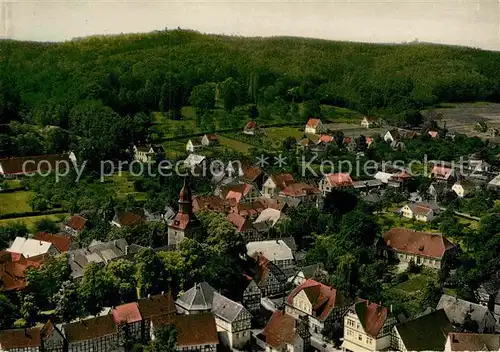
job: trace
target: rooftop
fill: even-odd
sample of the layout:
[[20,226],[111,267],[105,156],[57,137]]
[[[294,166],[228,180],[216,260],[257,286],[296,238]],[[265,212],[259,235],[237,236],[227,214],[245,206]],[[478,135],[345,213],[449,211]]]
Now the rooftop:
[[383,234],[383,238],[386,245],[391,248],[398,251],[434,258],[442,258],[446,250],[454,247],[454,244],[441,234],[416,231],[403,228],[393,228]]
[[284,260],[293,260],[293,254],[291,248],[282,240],[269,240],[267,241],[259,241],[251,242],[247,243],[246,247],[248,256],[251,256],[255,253],[259,253],[272,262]]
[[23,256],[27,258],[36,256],[48,253],[51,247],[53,246],[52,243],[34,239],[30,239],[22,237],[16,237],[14,241],[8,250],[9,252],[22,254]]

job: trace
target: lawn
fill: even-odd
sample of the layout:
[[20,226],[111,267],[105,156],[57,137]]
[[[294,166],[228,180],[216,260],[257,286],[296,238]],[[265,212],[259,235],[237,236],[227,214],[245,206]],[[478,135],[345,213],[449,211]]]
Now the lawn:
[[221,146],[228,148],[241,153],[248,153],[249,149],[253,147],[252,146],[246,143],[230,138],[229,137],[220,135],[219,139]]
[[62,213],[60,214],[55,214],[35,216],[10,219],[4,219],[0,220],[0,226],[15,222],[21,222],[25,224],[31,232],[35,230],[35,224],[36,222],[41,220],[42,219],[49,219],[53,221],[59,222],[63,220],[68,216],[69,216],[69,213]]
[[108,187],[113,189],[116,193],[119,198],[125,198],[129,195],[134,195],[137,200],[141,200],[145,199],[145,194],[142,192],[135,192],[134,185],[135,177],[128,172],[123,172],[120,174],[116,174],[105,178],[104,182],[105,182]]
[[360,123],[361,119],[362,119],[363,115],[358,112],[345,108],[327,105],[322,105],[321,108],[323,116],[326,120],[330,120],[334,122]]
[[393,287],[396,289],[408,292],[409,293],[413,293],[418,291],[424,288],[427,283],[432,279],[430,276],[424,274],[424,273],[421,273],[417,274],[412,274],[409,280],[401,283]]
[[27,212],[33,211],[32,210],[28,203],[33,192],[25,191],[15,191],[17,192],[0,193],[0,214],[6,214]]

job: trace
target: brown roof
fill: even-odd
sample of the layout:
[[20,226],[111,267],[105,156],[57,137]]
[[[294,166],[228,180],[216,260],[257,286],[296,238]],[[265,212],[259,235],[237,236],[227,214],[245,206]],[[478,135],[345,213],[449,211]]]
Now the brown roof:
[[64,327],[67,339],[69,343],[84,341],[115,334],[117,333],[117,327],[113,318],[111,314],[102,316],[88,319],[72,323],[66,324]]
[[219,137],[215,134],[207,134],[205,135],[208,140],[212,142],[214,141],[218,141],[219,139]]
[[253,165],[248,165],[242,167],[243,176],[242,179],[248,182],[253,182],[262,174],[262,170],[258,167]]
[[250,121],[245,125],[244,129],[247,130],[252,130],[257,128],[257,125],[255,121]]
[[41,346],[41,328],[37,327],[37,328],[22,329],[6,330],[0,331],[0,346],[1,350],[17,349],[28,348],[35,348]]
[[299,182],[297,183],[292,183],[287,186],[281,193],[286,196],[305,196],[311,194],[320,194],[321,192],[320,190],[315,187],[310,185],[303,182]]
[[129,211],[118,211],[115,216],[115,219],[119,221],[116,221],[122,226],[132,226],[136,224],[142,220],[142,218],[140,215],[133,213]]
[[142,317],[139,310],[137,302],[132,302],[134,303],[129,303],[118,306],[114,308],[112,313],[114,318],[115,323],[118,324],[126,323],[130,324],[141,321]]
[[164,293],[166,294],[155,295],[148,298],[139,299],[138,304],[139,310],[143,319],[150,319],[151,317],[163,315],[174,314],[176,313],[176,307],[171,292]]
[[31,267],[34,268],[39,268],[46,258],[46,256],[42,255],[26,258],[21,255],[15,255],[6,251],[0,251],[0,268],[1,290],[6,291],[21,290],[26,286],[25,275],[26,270]]
[[448,338],[450,339],[451,351],[498,351],[500,348],[500,335],[494,334],[463,333],[453,333],[448,333]]
[[244,231],[249,228],[252,228],[251,223],[247,218],[236,213],[231,213],[227,215],[227,220],[233,224],[236,228],[238,232],[240,232]]
[[223,199],[217,196],[195,196],[192,201],[193,207],[193,212],[197,212],[205,209],[217,211],[222,212],[226,212],[230,210],[230,206],[236,203],[230,199]]
[[363,300],[355,304],[354,309],[366,333],[371,336],[376,338],[385,323],[388,316],[388,309],[375,303]]
[[157,316],[152,318],[152,323],[155,328],[167,325],[174,325],[177,330],[177,347],[204,345],[218,344],[219,342],[215,320],[213,313],[203,313],[205,314],[183,315],[169,315]]
[[384,233],[383,238],[387,246],[397,251],[435,258],[442,258],[446,250],[454,247],[454,244],[441,234],[423,232],[400,228],[394,228]]
[[350,173],[333,173],[325,175],[332,187],[345,187],[352,186],[353,182],[349,174]]
[[282,190],[282,189],[286,188],[287,185],[295,181],[293,175],[292,175],[288,173],[285,174],[280,174],[271,176],[271,177],[273,181],[277,186],[278,188]]
[[71,237],[63,234],[52,234],[44,232],[41,232],[36,234],[33,238],[37,240],[48,242],[53,244],[58,250],[61,253],[69,251],[71,246],[72,241]]
[[248,203],[237,203],[231,210],[234,212],[238,213],[239,215],[246,216],[250,215],[251,216],[260,214],[262,211],[266,209],[266,206],[259,200],[260,201],[256,201]]
[[293,305],[293,299],[299,292],[304,291],[313,307],[313,314],[317,319],[322,321],[327,318],[334,307],[342,305],[345,303],[342,295],[334,288],[323,284],[311,279],[310,278],[294,289],[288,297],[287,301],[289,305]]
[[318,126],[318,124],[322,121],[319,119],[313,118],[309,118],[308,123],[307,121],[307,125],[308,127],[312,127],[314,128]]
[[66,227],[67,226],[77,231],[82,231],[87,221],[88,220],[79,215],[74,215],[70,217],[66,223]]
[[[51,155],[47,155],[33,156],[24,157],[6,158],[0,159],[0,164],[4,175],[18,175],[36,172],[38,168],[38,170],[42,172],[55,169],[56,162],[61,161],[65,161],[69,163],[70,161],[68,157],[55,154]],[[62,164],[58,167],[60,168],[64,165]],[[23,165],[25,166],[23,173]]]
[[264,329],[263,334],[265,336],[265,340],[268,345],[278,349],[284,346],[286,343],[293,344],[297,336],[297,322],[291,315],[285,314],[278,310],[273,313],[270,319]]

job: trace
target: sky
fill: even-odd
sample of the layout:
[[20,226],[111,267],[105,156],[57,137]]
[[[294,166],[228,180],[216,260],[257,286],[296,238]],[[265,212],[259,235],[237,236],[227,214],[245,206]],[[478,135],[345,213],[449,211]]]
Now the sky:
[[197,30],[204,33],[212,33],[248,36],[296,36],[351,41],[395,43],[414,41],[429,42],[469,46],[500,51],[500,0],[424,0],[420,1],[400,0],[327,0],[323,1],[303,0],[275,0],[271,1],[257,0],[250,1],[168,0],[142,1],[116,0],[0,0],[0,4],[4,2],[3,13],[0,17],[0,28],[4,37],[21,40],[48,41],[62,41],[95,34],[113,34],[150,31],[178,27]]

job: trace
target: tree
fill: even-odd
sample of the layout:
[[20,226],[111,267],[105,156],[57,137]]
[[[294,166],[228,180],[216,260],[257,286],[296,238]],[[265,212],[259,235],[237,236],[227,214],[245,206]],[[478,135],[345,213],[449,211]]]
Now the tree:
[[32,325],[36,322],[38,317],[40,313],[40,309],[36,301],[35,295],[30,293],[24,293],[20,295],[21,297],[20,302],[21,300],[20,312],[23,318],[26,322],[28,326]]
[[308,100],[303,103],[301,115],[302,118],[305,119],[312,117],[318,118],[321,117],[321,106],[318,100]]
[[50,218],[43,218],[35,222],[35,225],[36,231],[41,232],[55,233],[59,232],[59,228],[58,224],[54,221],[49,219]]
[[154,294],[158,293],[164,289],[165,285],[164,278],[165,280],[165,268],[159,256],[149,247],[138,252],[134,257],[136,264],[135,278],[137,282],[137,288],[140,296],[143,297],[149,294]]
[[121,303],[135,301],[137,298],[137,284],[135,274],[135,268],[134,263],[124,259],[119,259],[110,262],[106,267],[106,276],[110,278],[112,287],[112,291],[117,293],[115,302],[112,302],[117,305]]
[[94,316],[101,312],[104,307],[109,306],[109,302],[116,298],[116,294],[112,290],[112,284],[109,277],[105,273],[101,266],[95,263],[90,263],[85,269],[84,276],[80,285],[78,288],[78,293],[81,298],[85,311]]
[[13,321],[14,323],[15,317],[16,309],[15,305],[11,302],[11,300],[7,298],[4,294],[0,294],[0,329],[2,330],[11,328]]
[[28,230],[26,226],[23,222],[19,221],[12,221],[0,226],[0,249],[8,248],[10,246],[10,242],[14,240],[17,237],[23,237],[28,234]]
[[220,98],[223,103],[224,109],[230,112],[234,109],[233,108],[239,104],[240,94],[240,88],[238,83],[231,76],[224,81],[220,85]]
[[442,290],[439,286],[434,280],[429,280],[426,284],[420,298],[420,306],[423,311],[429,307],[433,309],[437,306],[442,294]]
[[216,84],[212,82],[207,82],[193,87],[189,100],[190,104],[197,109],[197,115],[200,114],[200,115],[210,109],[213,109],[215,105],[215,94]]
[[151,344],[146,349],[147,352],[176,352],[177,335],[178,337],[177,330],[174,325],[167,325],[159,328],[155,330],[155,340],[151,342]]
[[422,114],[417,110],[407,110],[402,114],[402,118],[405,123],[410,126],[415,127],[420,126],[423,122],[424,120]]
[[71,281],[65,281],[61,286],[60,290],[56,293],[52,299],[52,302],[55,306],[56,315],[64,322],[69,322],[77,317],[81,314],[83,309],[78,291],[77,286]]

